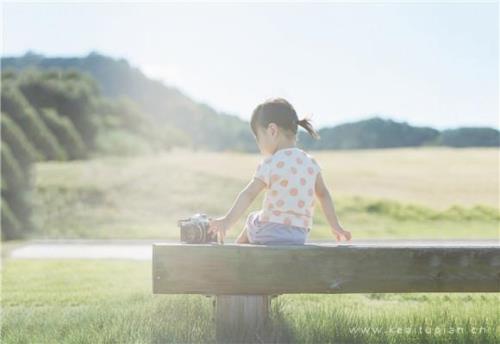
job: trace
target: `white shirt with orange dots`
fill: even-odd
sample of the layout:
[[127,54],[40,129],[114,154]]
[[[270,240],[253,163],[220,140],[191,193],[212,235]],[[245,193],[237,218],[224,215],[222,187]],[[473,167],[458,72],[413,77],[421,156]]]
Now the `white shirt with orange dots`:
[[262,208],[259,212],[258,216],[259,221],[279,223],[311,229],[314,210],[315,184],[316,178],[321,169],[318,163],[312,156],[301,149],[296,147],[278,149],[272,156],[265,158],[261,160],[255,172],[254,177],[263,181],[266,185],[266,193],[263,201]]

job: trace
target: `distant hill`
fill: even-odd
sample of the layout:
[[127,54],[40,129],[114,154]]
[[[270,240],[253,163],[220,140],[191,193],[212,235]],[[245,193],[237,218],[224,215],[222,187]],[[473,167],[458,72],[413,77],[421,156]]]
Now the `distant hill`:
[[192,138],[194,149],[203,148],[221,150],[228,148],[232,150],[256,151],[257,147],[249,129],[249,124],[236,116],[217,112],[208,105],[192,100],[175,88],[169,87],[159,81],[148,78],[139,69],[132,66],[124,59],[115,59],[93,52],[85,57],[46,57],[29,52],[20,57],[2,57],[2,69],[9,68],[22,69],[32,66],[44,68],[76,69],[90,74],[99,83],[101,95],[109,97],[127,96],[140,105],[144,111],[165,122],[183,130]]
[[[104,96],[111,97],[127,96],[140,105],[144,111],[163,123],[169,124],[184,131],[191,138],[193,149],[234,150],[256,152],[257,148],[247,122],[234,115],[218,112],[209,106],[191,99],[175,88],[167,86],[159,81],[148,78],[139,69],[132,66],[124,59],[115,59],[93,52],[84,57],[47,57],[31,52],[19,57],[2,57],[2,69],[11,68],[22,69],[28,67],[74,69],[89,73],[98,83]],[[306,149],[347,149],[404,147],[430,145],[436,145],[457,147],[484,146],[500,147],[500,133],[497,129],[484,127],[451,129],[442,131],[428,127],[417,127],[404,122],[399,122],[378,117],[319,129],[321,140],[315,141],[300,128],[299,135],[299,145]]]
[[485,127],[465,127],[440,131],[430,127],[422,127],[412,126],[405,122],[399,122],[389,119],[377,117],[343,124],[332,127],[318,129],[321,139],[315,140],[305,133],[301,133],[299,139],[303,145],[311,149],[352,149],[385,148],[427,146],[474,147],[495,147],[500,145],[500,134],[497,129]]

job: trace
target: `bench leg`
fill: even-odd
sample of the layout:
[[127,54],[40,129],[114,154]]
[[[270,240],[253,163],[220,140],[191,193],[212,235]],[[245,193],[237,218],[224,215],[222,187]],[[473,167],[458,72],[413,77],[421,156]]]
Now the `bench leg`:
[[256,343],[263,342],[262,338],[265,326],[268,322],[271,296],[265,295],[216,295],[215,313],[216,327],[216,337],[218,343],[226,343],[243,342]]

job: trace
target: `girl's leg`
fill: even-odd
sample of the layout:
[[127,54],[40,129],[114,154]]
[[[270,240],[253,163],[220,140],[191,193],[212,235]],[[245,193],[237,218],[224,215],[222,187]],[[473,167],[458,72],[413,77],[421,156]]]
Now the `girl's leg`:
[[250,243],[247,235],[246,228],[246,226],[241,232],[237,238],[236,241],[236,243],[243,244]]

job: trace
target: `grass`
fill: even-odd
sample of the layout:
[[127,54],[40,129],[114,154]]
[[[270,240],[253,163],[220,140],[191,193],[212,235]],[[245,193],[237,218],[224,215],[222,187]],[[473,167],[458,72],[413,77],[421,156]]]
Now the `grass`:
[[[31,238],[76,238],[179,239],[176,220],[197,212],[205,212],[212,216],[224,215],[240,190],[249,182],[261,156],[249,154],[176,151],[167,154],[130,158],[109,157],[86,161],[38,163],[35,167],[34,216],[39,229],[31,234]],[[210,343],[215,341],[212,299],[201,295],[152,295],[151,263],[120,260],[24,260],[8,259],[9,252],[24,242],[13,241],[2,244],[2,343]],[[353,244],[358,239],[497,239],[500,219],[498,204],[498,149],[473,149],[421,148],[356,151],[312,152],[323,169],[324,177],[331,190],[341,223],[353,233]],[[281,295],[272,300],[271,315],[273,326],[268,334],[270,342],[315,343],[495,343],[500,341],[500,293],[371,293],[336,295],[294,294]],[[323,214],[317,206],[310,239],[333,239]],[[228,235],[229,241],[237,235],[245,220],[244,215]],[[246,213],[259,208],[263,198],[261,193]]]
[[[178,150],[168,154],[131,158],[103,158],[87,161],[61,162],[45,162],[36,165],[35,218],[40,228],[31,236],[37,238],[140,238],[179,239],[177,220],[197,212],[205,212],[214,217],[225,214],[251,177],[261,156],[252,154],[193,152]],[[353,235],[353,240],[374,238],[425,239],[438,239],[497,238],[500,216],[498,205],[498,152],[491,149],[467,149],[461,150],[427,148],[340,152],[311,152],[319,161],[335,202],[340,221]],[[318,202],[315,211],[313,229],[309,239],[334,239]],[[228,240],[234,239],[242,228],[249,212],[260,208],[263,198],[262,192],[228,235]]]
[[[4,264],[2,286],[2,343],[215,343],[212,299],[201,295],[152,295],[150,262],[75,260],[64,261],[50,260],[7,260]],[[500,294],[431,293],[316,295],[312,294],[281,295],[272,301],[271,313],[274,329],[269,334],[269,342],[329,343],[497,343],[500,335],[499,307],[491,307],[500,301]]]

